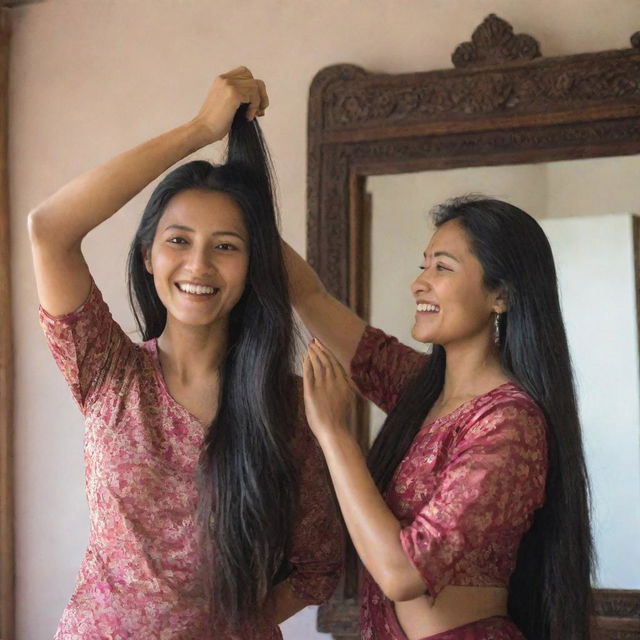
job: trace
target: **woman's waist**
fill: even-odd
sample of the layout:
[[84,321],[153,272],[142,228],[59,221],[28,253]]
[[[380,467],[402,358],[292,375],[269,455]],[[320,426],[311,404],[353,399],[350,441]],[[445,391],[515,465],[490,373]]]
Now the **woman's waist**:
[[390,611],[406,636],[410,640],[440,633],[478,620],[507,615],[507,604],[508,592],[505,587],[495,586],[460,586],[448,585],[435,598],[425,595],[409,601],[391,603]]
[[400,602],[393,602],[386,598],[366,570],[363,575],[362,593],[363,604],[369,611],[368,617],[380,624],[383,620],[393,631],[396,638],[413,640],[443,632],[469,623],[488,618],[507,616],[508,589],[503,586],[473,586],[447,585],[439,592],[436,598],[424,595],[412,600]]

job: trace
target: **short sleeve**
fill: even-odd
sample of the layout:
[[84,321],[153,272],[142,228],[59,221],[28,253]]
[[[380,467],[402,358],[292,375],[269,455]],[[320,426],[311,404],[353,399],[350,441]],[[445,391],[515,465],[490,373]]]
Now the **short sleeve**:
[[76,311],[62,316],[53,316],[40,306],[39,319],[51,352],[57,365],[65,378],[80,409],[84,413],[96,393],[113,368],[124,362],[132,349],[133,344],[113,318],[96,285],[92,280],[89,297]]
[[531,526],[534,511],[543,505],[547,464],[546,433],[544,419],[537,407],[506,399],[470,425],[455,445],[450,462],[443,471],[434,494],[410,524],[401,530],[400,537],[404,550],[425,581],[429,595],[434,597],[448,584],[487,586],[505,584],[515,567],[517,550],[521,537]]
[[315,605],[327,600],[335,590],[343,568],[344,560],[344,533],[331,488],[328,474],[322,453],[301,411],[294,453],[299,464],[299,497],[296,517],[290,545],[289,562],[293,567],[293,571],[287,580],[294,594],[299,598]]
[[373,402],[388,414],[392,410],[411,381],[425,365],[430,357],[426,354],[420,353],[401,343],[395,338],[378,329],[367,325],[351,362],[351,376],[361,394]]

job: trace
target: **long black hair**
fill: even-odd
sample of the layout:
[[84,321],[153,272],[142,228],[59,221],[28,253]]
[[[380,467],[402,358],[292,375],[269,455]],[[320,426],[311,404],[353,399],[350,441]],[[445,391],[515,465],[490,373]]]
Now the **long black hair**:
[[244,292],[229,316],[228,347],[222,370],[219,409],[207,433],[199,462],[198,477],[199,500],[197,514],[204,583],[212,616],[236,628],[258,615],[274,582],[282,571],[296,499],[296,472],[289,446],[298,409],[293,385],[293,323],[278,228],[270,161],[258,124],[246,120],[244,107],[237,112],[229,136],[227,162],[218,166],[202,160],[186,163],[167,174],[156,187],[145,209],[129,252],[128,277],[130,300],[144,341],[160,336],[165,326],[167,313],[156,291],[152,276],[144,267],[143,253],[150,248],[159,221],[170,199],[182,190],[195,189],[227,193],[240,207],[250,239],[248,272]]
[[[507,309],[500,324],[500,357],[503,370],[535,400],[546,418],[549,459],[545,504],[535,514],[532,526],[520,543],[516,567],[509,584],[508,613],[529,640],[584,640],[589,637],[589,614],[591,610],[590,580],[593,563],[592,539],[589,521],[589,492],[569,351],[560,309],[555,266],[548,240],[537,222],[525,212],[505,202],[488,198],[466,197],[451,200],[435,209],[432,214],[436,227],[455,219],[466,232],[473,252],[483,268],[485,286],[490,292],[502,287],[507,297]],[[409,386],[385,422],[369,453],[369,466],[379,489],[386,490],[394,472],[443,388],[446,363],[445,348],[435,344],[431,357]]]

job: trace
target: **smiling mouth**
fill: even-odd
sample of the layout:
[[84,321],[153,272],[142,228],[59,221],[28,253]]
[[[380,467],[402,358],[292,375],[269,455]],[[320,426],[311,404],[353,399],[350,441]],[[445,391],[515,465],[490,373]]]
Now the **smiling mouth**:
[[187,283],[176,283],[175,286],[180,292],[196,296],[206,297],[215,296],[220,290],[219,288],[203,285]]
[[428,303],[418,303],[416,306],[416,311],[419,313],[438,313],[440,310],[440,306]]

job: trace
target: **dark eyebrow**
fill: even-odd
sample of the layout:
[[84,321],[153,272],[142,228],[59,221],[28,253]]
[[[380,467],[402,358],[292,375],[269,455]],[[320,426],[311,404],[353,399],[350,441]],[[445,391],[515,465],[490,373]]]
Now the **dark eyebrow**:
[[[461,260],[456,257],[452,254],[449,253],[445,251],[438,251],[433,254],[433,257],[438,257],[443,256],[448,257],[461,264]],[[426,260],[427,256],[426,251],[425,253],[424,251],[423,256]]]
[[191,228],[183,225],[175,224],[171,224],[173,225],[169,225],[163,230],[165,231],[169,229],[176,229],[190,232],[194,232],[194,229]]
[[[211,234],[212,236],[225,235],[229,235],[234,236],[238,238],[244,242],[246,242],[245,238],[240,234],[235,231],[231,230],[220,230],[222,231],[217,231]],[[195,232],[194,229],[184,225],[173,224],[168,226],[163,230],[166,231],[172,229],[180,230],[188,232]]]
[[448,257],[455,261],[459,263],[461,263],[460,259],[459,259],[455,256],[445,251],[439,251],[434,253],[434,257],[438,257],[443,256]]

